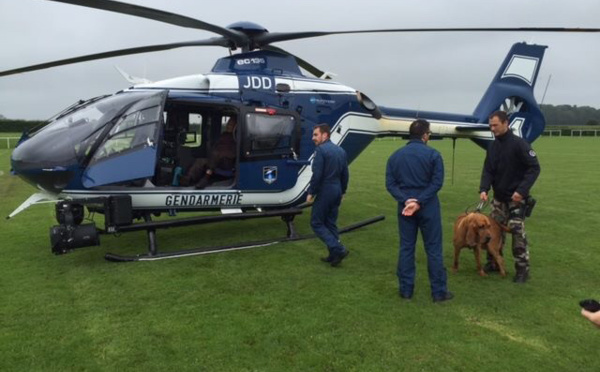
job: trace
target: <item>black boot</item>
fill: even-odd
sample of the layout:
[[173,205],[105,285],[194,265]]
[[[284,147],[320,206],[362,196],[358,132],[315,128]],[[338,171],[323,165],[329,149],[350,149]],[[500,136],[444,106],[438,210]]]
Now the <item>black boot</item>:
[[527,267],[517,267],[515,277],[513,278],[513,282],[518,283],[525,283],[529,278],[529,271]]
[[341,263],[343,259],[347,257],[349,253],[349,250],[346,249],[345,251],[340,254],[334,255],[331,260],[330,263],[330,264],[332,267],[336,267]]

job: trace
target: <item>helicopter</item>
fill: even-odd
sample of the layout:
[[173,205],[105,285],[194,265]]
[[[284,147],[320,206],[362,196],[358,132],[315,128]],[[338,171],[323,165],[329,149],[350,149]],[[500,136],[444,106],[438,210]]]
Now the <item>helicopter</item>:
[[[217,46],[240,52],[218,59],[210,72],[136,84],[116,93],[79,101],[59,113],[40,126],[24,133],[11,156],[11,172],[39,190],[6,218],[13,217],[33,204],[54,203],[58,225],[50,228],[51,251],[58,255],[77,249],[100,244],[99,235],[147,230],[149,252],[135,256],[124,256],[108,253],[104,258],[114,261],[145,261],[249,248],[311,237],[296,233],[293,220],[308,205],[304,202],[312,173],[310,166],[315,146],[311,141],[312,127],[325,122],[331,127],[331,141],[345,149],[350,163],[376,138],[390,136],[407,137],[410,124],[416,117],[429,120],[434,138],[468,138],[485,149],[494,138],[486,123],[491,112],[502,109],[510,114],[510,129],[531,143],[544,132],[545,120],[533,94],[546,46],[523,43],[513,44],[472,114],[451,114],[379,106],[364,93],[332,80],[330,75],[297,56],[271,44],[285,41],[345,34],[408,32],[514,32],[596,32],[600,29],[532,28],[470,28],[392,29],[318,32],[270,32],[262,26],[251,22],[237,22],[225,28],[182,15],[115,1],[48,0],[149,19],[178,26],[213,32],[219,36],[197,41],[156,45],[111,51],[34,65],[0,72],[0,77],[93,60],[186,47]],[[281,217],[288,227],[286,237],[256,242],[246,242],[229,246],[190,249],[174,252],[158,252],[156,230],[164,228],[265,217]],[[220,176],[201,189],[181,181],[197,161],[208,158],[231,120],[237,123],[232,133],[235,143],[235,159],[229,169],[214,170]],[[179,212],[220,211],[220,215],[153,220],[152,216],[164,213],[175,218]],[[105,215],[104,229],[97,228],[94,223],[84,223],[84,209]],[[380,216],[350,226],[341,232],[349,231],[384,219]]]

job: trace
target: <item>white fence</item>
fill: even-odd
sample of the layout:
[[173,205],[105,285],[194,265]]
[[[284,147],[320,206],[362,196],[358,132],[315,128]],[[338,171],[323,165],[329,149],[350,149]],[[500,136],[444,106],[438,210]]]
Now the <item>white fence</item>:
[[600,129],[556,129],[552,130],[546,130],[543,132],[543,136],[548,136],[553,137],[557,136],[562,137],[560,136],[569,137],[600,137]]
[[0,149],[11,149],[15,147],[19,139],[19,137],[0,137]]

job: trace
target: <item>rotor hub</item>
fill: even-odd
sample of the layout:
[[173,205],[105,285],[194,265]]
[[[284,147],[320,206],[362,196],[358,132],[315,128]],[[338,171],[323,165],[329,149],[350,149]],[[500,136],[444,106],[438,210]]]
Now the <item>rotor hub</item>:
[[235,30],[243,33],[248,36],[254,36],[270,32],[264,27],[258,24],[252,22],[244,21],[240,21],[227,26],[227,28]]

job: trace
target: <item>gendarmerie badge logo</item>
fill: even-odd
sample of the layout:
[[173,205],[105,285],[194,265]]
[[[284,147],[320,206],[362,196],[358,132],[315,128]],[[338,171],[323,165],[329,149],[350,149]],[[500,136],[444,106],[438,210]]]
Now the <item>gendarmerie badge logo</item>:
[[263,179],[267,184],[271,184],[275,182],[277,178],[278,173],[277,166],[266,166],[264,167],[263,168]]

